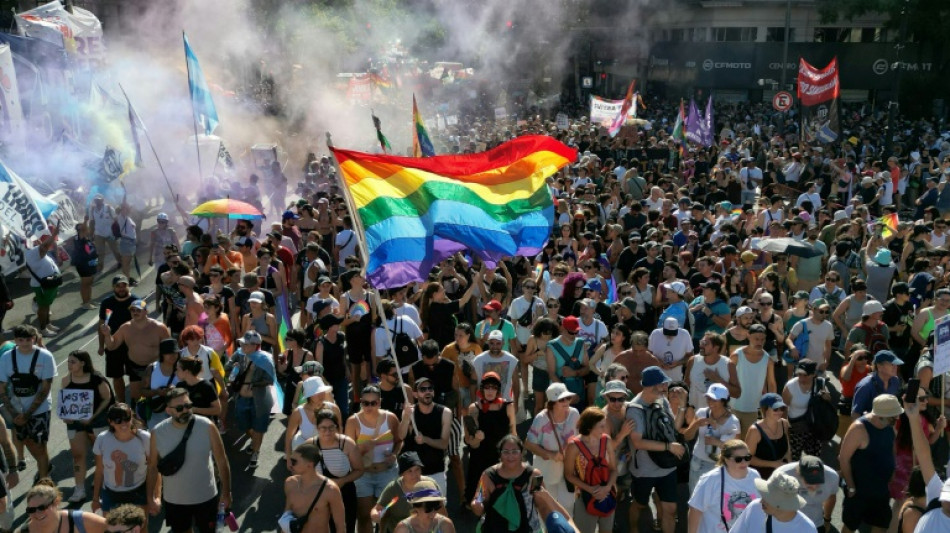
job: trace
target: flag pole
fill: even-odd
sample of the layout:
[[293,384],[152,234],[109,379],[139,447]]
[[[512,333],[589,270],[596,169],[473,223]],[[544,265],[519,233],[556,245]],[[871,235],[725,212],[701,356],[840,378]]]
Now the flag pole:
[[[327,147],[331,149],[331,157],[338,175],[341,181],[343,196],[352,220],[364,271],[368,267],[369,261],[365,235],[365,229],[357,211],[350,190],[335,154],[332,150],[333,146],[331,133],[326,131],[326,139]],[[392,333],[385,318],[385,314],[382,304],[381,297],[377,294],[376,302],[377,312],[381,319],[380,322],[385,330],[389,353],[392,354],[392,359],[396,366],[399,386],[402,391],[407,405],[413,404],[405,390],[401,368],[393,348],[393,338]],[[414,420],[410,415],[410,421],[416,434],[420,434]],[[375,373],[375,368],[370,371]],[[394,321],[396,316],[394,310]]]
[[[197,161],[199,173],[199,189],[203,184],[204,179],[203,176],[198,138],[197,116],[195,110],[194,103],[194,99],[191,94],[191,84],[192,74],[190,69],[190,65],[186,56],[186,67],[189,84],[189,98],[193,113],[193,124],[195,136],[195,141]],[[185,41],[186,36],[183,29],[182,33],[183,37],[183,44]]]
[[[140,115],[136,112],[135,115],[143,125],[142,130],[158,165],[160,171],[167,185],[176,208],[182,216],[184,221],[188,219],[188,214],[182,209],[178,203],[178,195],[172,187],[165,171],[164,170],[161,159],[158,154],[150,137],[147,126],[146,128]],[[119,87],[131,107],[131,102],[121,83],[118,83]]]

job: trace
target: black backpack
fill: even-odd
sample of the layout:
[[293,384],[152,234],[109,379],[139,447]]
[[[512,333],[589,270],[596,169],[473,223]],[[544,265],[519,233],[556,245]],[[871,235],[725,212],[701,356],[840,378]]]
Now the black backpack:
[[[813,384],[805,416],[809,431],[816,439],[822,442],[826,442],[832,439],[837,432],[838,415],[836,407],[830,402],[821,397],[820,392],[827,385],[824,379],[816,377]],[[819,382],[822,382],[819,388]]]
[[394,329],[392,332],[392,344],[391,351],[386,352],[388,356],[392,357],[392,351],[394,351],[397,362],[401,368],[407,368],[419,360],[418,353],[418,349],[414,340],[405,332],[403,323],[398,316],[394,316]]
[[[644,414],[645,426],[642,435],[642,439],[673,444],[679,442],[678,433],[675,428],[675,419],[663,405],[654,403],[646,407],[634,402],[628,405],[628,409],[641,409]],[[647,451],[650,458],[659,468],[673,468],[682,463],[690,461],[689,447],[684,445],[686,451],[680,459],[671,451]],[[634,458],[636,464],[636,454]]]

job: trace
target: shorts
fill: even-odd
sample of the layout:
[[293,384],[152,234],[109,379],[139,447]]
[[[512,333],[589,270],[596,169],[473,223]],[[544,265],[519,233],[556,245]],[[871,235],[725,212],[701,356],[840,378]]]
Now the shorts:
[[176,504],[168,502],[163,499],[166,526],[176,533],[193,530],[199,533],[214,533],[216,529],[218,501],[220,497],[217,496],[203,503],[188,505]]
[[125,367],[125,372],[129,377],[129,382],[140,382],[144,380],[146,373],[148,369],[148,365],[143,366],[133,362],[126,356]]
[[81,278],[94,277],[97,272],[97,266],[83,266],[81,267],[77,266],[76,269],[77,273]]
[[123,346],[116,350],[105,350],[105,375],[109,378],[123,378],[126,374],[126,369],[128,365],[128,354],[127,347]]
[[119,239],[119,249],[120,255],[125,256],[131,256],[135,254],[136,250],[136,240],[129,238],[123,237]]
[[870,498],[859,494],[854,497],[845,497],[842,508],[842,523],[854,532],[863,524],[884,529],[889,527],[892,516],[892,511],[888,495],[875,498]]
[[21,441],[30,441],[41,444],[45,444],[49,441],[50,418],[50,411],[39,414],[35,414],[29,418],[26,424],[22,426],[14,426],[15,437]]
[[388,470],[380,472],[366,472],[354,481],[356,488],[358,498],[371,497],[375,500],[380,496],[383,490],[387,485],[398,477],[398,469],[397,465],[393,465],[393,467]]
[[147,504],[146,491],[146,484],[144,483],[138,487],[127,491],[114,491],[103,485],[100,492],[100,503],[103,511],[107,512],[114,508],[124,504],[131,504],[139,506],[143,506]]
[[32,287],[37,305],[40,307],[50,307],[58,295],[58,288],[53,288],[45,289],[41,287]]
[[660,477],[640,477],[634,476],[633,485],[631,491],[634,501],[641,506],[645,506],[649,504],[652,491],[656,489],[661,502],[670,503],[674,503],[678,501],[677,474],[675,470],[664,476]]
[[69,440],[72,440],[78,432],[83,432],[93,436],[97,435],[109,429],[108,423],[102,426],[96,425],[100,422],[98,420],[94,420],[92,425],[88,426],[78,423],[71,422],[66,424],[67,430],[67,436]]
[[596,383],[599,379],[599,375],[592,371],[590,372],[584,376],[584,380],[585,386],[591,384]]
[[546,369],[540,369],[536,367],[532,367],[532,390],[543,393],[550,384],[550,379]]
[[255,412],[254,398],[238,397],[235,402],[234,418],[238,427],[241,432],[245,432],[249,429],[259,433],[265,433],[268,428],[270,420],[270,412],[260,413]]

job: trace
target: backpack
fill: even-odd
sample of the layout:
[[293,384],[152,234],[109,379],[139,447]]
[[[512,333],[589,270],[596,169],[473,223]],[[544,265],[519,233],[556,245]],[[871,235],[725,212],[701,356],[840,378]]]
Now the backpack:
[[815,378],[810,395],[807,409],[804,417],[809,431],[819,442],[825,442],[834,437],[837,431],[838,417],[837,409],[831,402],[827,401],[821,397],[820,391],[827,386],[826,380],[821,378]]
[[871,328],[866,326],[862,323],[858,323],[855,327],[865,332],[865,341],[864,343],[870,354],[874,355],[875,354],[882,350],[888,350],[889,348],[888,342],[881,329],[880,325],[876,328]]
[[[793,340],[793,344],[799,355],[799,359],[806,358],[809,345],[810,332],[807,326],[808,317],[807,317],[798,322],[802,324],[802,332]],[[795,362],[789,360],[789,362]]]
[[[675,422],[673,416],[661,405],[655,403],[646,407],[634,402],[629,405],[627,409],[639,409],[643,411],[645,423],[642,439],[668,443],[678,442],[677,433],[674,426]],[[671,451],[647,451],[650,458],[659,468],[673,468],[682,463],[687,463],[691,460],[688,447],[684,446],[686,451],[680,459]],[[634,457],[635,467],[637,466],[637,453]]]
[[[610,470],[606,460],[608,436],[605,434],[601,436],[598,456],[593,456],[588,448],[578,436],[573,437],[572,441],[576,444],[579,451],[587,461],[583,480],[588,484],[594,486],[605,486],[610,480]],[[608,517],[615,511],[617,505],[616,494],[616,488],[612,488],[607,497],[600,501],[595,500],[590,493],[581,490],[581,498],[589,515],[600,517]]]
[[[391,350],[395,351],[395,357],[400,367],[407,368],[418,361],[418,350],[414,340],[406,333],[402,322],[397,315],[394,319],[394,330],[392,333],[392,345]],[[392,357],[392,351],[387,351],[387,355]]]

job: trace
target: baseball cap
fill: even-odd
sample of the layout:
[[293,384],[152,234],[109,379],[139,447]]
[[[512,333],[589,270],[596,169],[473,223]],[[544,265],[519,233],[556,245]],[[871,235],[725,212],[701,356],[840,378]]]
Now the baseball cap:
[[643,370],[641,377],[641,385],[644,387],[649,387],[671,382],[671,378],[665,374],[661,368],[657,366],[649,366]]
[[683,283],[678,281],[675,281],[671,283],[663,283],[664,288],[668,289],[668,290],[672,291],[681,296],[686,293],[686,287]]
[[754,312],[750,307],[746,306],[741,306],[743,307],[738,308],[735,315],[737,319],[738,318],[742,316],[744,316],[754,314]]
[[491,341],[503,341],[504,339],[504,335],[502,331],[498,330],[494,330],[489,333],[488,340]]
[[248,301],[249,302],[264,303],[265,299],[264,293],[259,291],[255,291],[250,294]]
[[774,410],[780,408],[787,407],[784,401],[780,395],[776,393],[765,393],[760,400],[760,408],[766,409],[770,409]]
[[727,387],[720,383],[714,383],[710,385],[705,394],[706,397],[715,400],[720,401],[727,400],[731,397]]
[[680,327],[679,323],[677,318],[673,317],[667,317],[664,321],[662,330],[664,335],[669,336],[674,336],[678,335]]
[[586,282],[583,289],[587,290],[602,291],[602,285],[600,281],[596,279],[591,279]]
[[130,303],[130,308],[132,308],[144,311],[147,309],[147,304],[145,300],[141,299],[136,299]]
[[493,299],[483,306],[483,310],[500,312],[503,308],[502,304],[497,300]]
[[869,316],[875,313],[883,312],[884,310],[883,304],[881,302],[874,300],[870,300],[864,303],[862,311],[862,315]]
[[580,329],[580,324],[578,319],[574,316],[567,316],[562,320],[561,325],[562,328],[569,333],[574,334]]
[[124,275],[118,275],[112,278],[112,285],[115,286],[121,283],[129,284],[129,279]]
[[283,211],[282,218],[283,220],[292,219],[298,219],[301,217],[292,211],[288,210],[284,212]]
[[262,338],[260,334],[254,330],[250,330],[245,333],[243,337],[238,340],[239,344],[249,344],[260,345],[262,342]]
[[812,485],[819,485],[825,483],[825,472],[823,464],[819,458],[811,455],[803,454],[800,459],[799,464],[799,472],[803,481],[807,484]]
[[890,363],[896,365],[902,365],[904,362],[895,355],[892,351],[888,350],[882,350],[877,352],[874,356],[873,362],[874,364],[885,363]]
[[431,384],[431,380],[429,377],[423,376],[415,380],[413,387],[414,390],[418,390],[421,385],[426,382],[430,382]]
[[295,372],[299,374],[303,374],[305,373],[311,376],[319,375],[323,375],[323,367],[321,363],[317,361],[307,361],[300,366],[294,367]]

